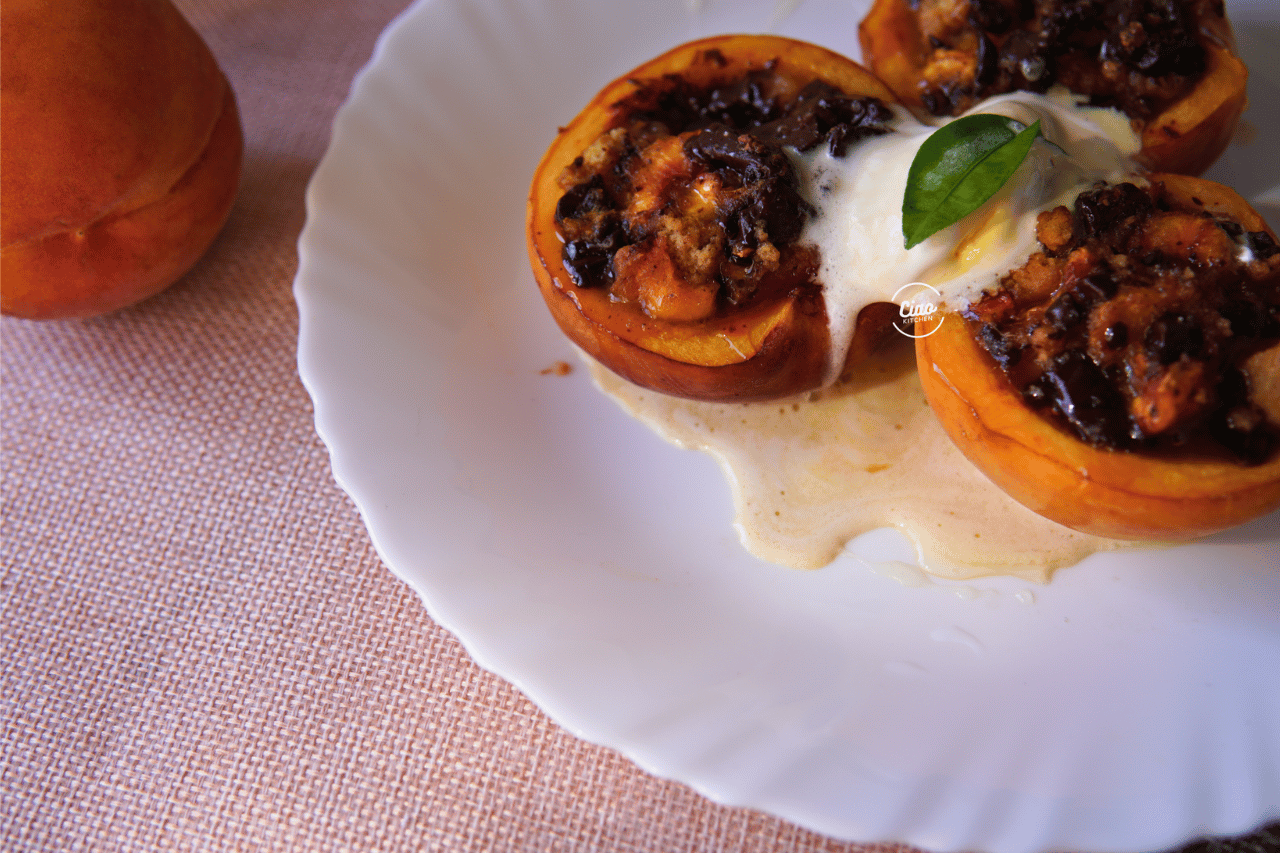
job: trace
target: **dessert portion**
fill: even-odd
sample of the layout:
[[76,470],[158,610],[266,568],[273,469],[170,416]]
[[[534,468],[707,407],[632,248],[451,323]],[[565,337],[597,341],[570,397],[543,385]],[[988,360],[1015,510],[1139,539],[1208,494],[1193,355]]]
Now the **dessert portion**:
[[[645,64],[607,86],[557,137],[535,173],[528,209],[528,246],[535,277],[558,324],[578,346],[626,379],[671,394],[711,400],[771,399],[817,387],[828,373],[831,348],[814,247],[798,239],[815,210],[804,194],[791,153],[819,149],[840,158],[860,140],[892,132],[891,93],[861,66],[822,47],[769,36],[723,36],[683,45]],[[888,328],[887,315],[862,320],[865,341]]]
[[1211,164],[1227,145],[1246,102],[1247,69],[1233,52],[1234,40],[1220,0],[878,0],[858,28],[864,59],[906,105],[935,116],[958,115],[993,95],[1017,90],[1044,92],[1055,86],[1065,87],[1087,104],[1116,108],[1132,122],[1142,138],[1141,163],[1153,170],[1197,175]]
[[[910,535],[921,555],[958,577],[996,571],[1044,579],[1053,568],[1130,540],[1183,540],[1223,529],[1280,507],[1280,244],[1262,219],[1234,191],[1201,179],[1141,171],[1153,125],[1065,92],[1010,86],[958,115],[921,120],[859,65],[816,46],[768,36],[725,36],[680,46],[609,85],[560,133],[535,173],[526,219],[529,256],[542,294],[562,330],[590,357],[597,385],[671,441],[714,453],[730,474],[744,543],[760,557],[788,565],[820,566],[860,533],[889,523]],[[1202,50],[1206,74],[1177,73],[1149,91],[1136,78],[1093,99],[1164,119],[1204,86],[1214,55]],[[894,340],[914,348],[915,372],[891,362]],[[902,301],[911,287],[934,294],[929,305]],[[1036,21],[1069,1],[1042,0]],[[998,515],[1000,530],[974,528]]]
[[1190,539],[1233,526],[1280,506],[1280,247],[1264,221],[1238,194],[1218,184],[1193,177],[1155,174],[1131,182],[1104,185],[1079,195],[1071,208],[1060,206],[1042,213],[1036,222],[1040,249],[987,293],[916,344],[921,382],[938,419],[966,456],[1007,492],[1033,510],[1075,529],[1112,537],[1143,539]]

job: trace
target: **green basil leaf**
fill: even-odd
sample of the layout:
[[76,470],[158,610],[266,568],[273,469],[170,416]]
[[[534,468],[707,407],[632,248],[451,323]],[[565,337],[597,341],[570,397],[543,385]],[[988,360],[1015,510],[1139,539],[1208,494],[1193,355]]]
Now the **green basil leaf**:
[[918,151],[909,170],[902,206],[903,233],[907,250],[977,209],[1003,186],[1025,159],[1035,139],[1041,133],[1039,120],[1029,127],[1003,116],[988,114],[974,114],[953,121],[931,134]]

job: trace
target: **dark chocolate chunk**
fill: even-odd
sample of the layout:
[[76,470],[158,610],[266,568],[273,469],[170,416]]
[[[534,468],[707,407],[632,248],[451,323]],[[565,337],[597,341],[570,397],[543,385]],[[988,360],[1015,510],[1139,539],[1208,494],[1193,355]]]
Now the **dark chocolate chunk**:
[[1010,12],[1000,0],[970,0],[968,15],[969,22],[979,29],[983,31],[999,35],[1008,31],[1013,22]]
[[614,250],[606,246],[592,244],[582,241],[572,241],[564,245],[562,258],[565,269],[576,286],[584,288],[607,286],[615,279],[612,261]]
[[1078,195],[1074,211],[1074,238],[1079,242],[1091,237],[1101,238],[1111,245],[1118,245],[1128,234],[1136,220],[1148,214],[1152,208],[1152,202],[1148,194],[1133,184],[1127,182],[1106,186]]
[[1268,259],[1280,252],[1280,246],[1270,234],[1264,231],[1249,232],[1248,239],[1249,246],[1256,258],[1264,260]]
[[1106,328],[1103,335],[1104,342],[1110,349],[1120,349],[1127,345],[1129,338],[1128,328],[1126,324],[1122,322],[1116,322]]
[[1217,442],[1246,464],[1255,465],[1265,462],[1273,456],[1280,444],[1280,437],[1276,428],[1268,422],[1259,408],[1248,404],[1220,408],[1210,419],[1208,426],[1210,433]]
[[986,350],[999,365],[1006,371],[1018,362],[1021,352],[1019,348],[1011,344],[995,325],[988,323],[983,323],[979,328],[979,339]]
[[753,131],[753,135],[765,142],[781,146],[789,146],[801,151],[807,151],[825,139],[832,156],[844,156],[848,144],[873,135],[879,135],[888,132],[887,122],[893,117],[891,111],[877,98],[846,98],[837,89],[822,81],[813,81],[804,88],[785,115]]
[[1069,350],[1055,358],[1052,368],[1044,373],[1038,381],[1054,408],[1082,440],[1096,446],[1123,447],[1130,441],[1131,424],[1124,398],[1104,371],[1080,350]]
[[1144,341],[1150,353],[1161,365],[1170,365],[1185,356],[1191,359],[1196,359],[1202,357],[1205,343],[1204,332],[1196,318],[1189,314],[1177,312],[1167,312],[1159,317],[1146,331]]

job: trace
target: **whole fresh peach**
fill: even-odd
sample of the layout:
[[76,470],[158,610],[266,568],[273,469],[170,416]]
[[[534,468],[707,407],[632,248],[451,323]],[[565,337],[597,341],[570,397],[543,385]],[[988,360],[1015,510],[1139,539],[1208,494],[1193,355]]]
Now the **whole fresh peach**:
[[199,259],[225,222],[238,189],[243,139],[234,93],[202,38],[167,0],[5,0],[0,10],[0,312],[33,319],[94,316],[130,305],[171,285]]

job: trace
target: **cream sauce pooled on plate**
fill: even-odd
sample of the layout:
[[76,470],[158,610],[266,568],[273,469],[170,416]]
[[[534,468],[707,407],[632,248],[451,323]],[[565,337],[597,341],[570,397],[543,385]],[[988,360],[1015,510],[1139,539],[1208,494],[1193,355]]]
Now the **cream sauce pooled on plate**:
[[1075,564],[1092,553],[1123,547],[1125,543],[1080,533],[1050,521],[1019,504],[984,477],[952,444],[927,404],[917,378],[910,346],[905,343],[861,366],[855,379],[846,379],[818,392],[779,401],[739,404],[706,403],[668,396],[635,386],[587,358],[595,383],[632,415],[677,446],[711,453],[725,471],[733,494],[736,526],[745,549],[763,560],[794,568],[818,568],[832,561],[859,535],[885,526],[899,529],[915,544],[921,567],[935,576],[958,579],[1007,574],[1043,584],[1054,569]]

